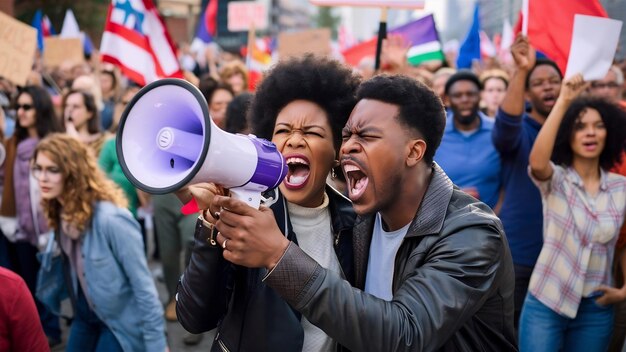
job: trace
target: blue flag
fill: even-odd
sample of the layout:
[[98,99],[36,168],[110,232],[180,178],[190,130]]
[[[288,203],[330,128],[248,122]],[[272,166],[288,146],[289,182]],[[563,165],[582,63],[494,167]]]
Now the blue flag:
[[203,10],[199,18],[197,30],[194,39],[197,38],[204,43],[207,44],[213,41],[212,37],[208,31],[206,25],[206,21],[204,20],[205,16],[205,11],[207,10]]
[[36,29],[37,29],[37,40],[38,48],[40,52],[43,52],[44,44],[44,42],[43,37],[44,39],[42,24],[43,15],[41,9],[37,10],[33,19],[30,25]]
[[457,60],[457,69],[471,69],[473,60],[480,60],[481,56],[480,45],[480,34],[479,7],[477,2],[474,12],[473,22],[469,31],[460,48]]

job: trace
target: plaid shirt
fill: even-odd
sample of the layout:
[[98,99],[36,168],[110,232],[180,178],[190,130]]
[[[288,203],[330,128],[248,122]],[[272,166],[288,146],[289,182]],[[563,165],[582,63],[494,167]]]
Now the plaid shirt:
[[559,314],[575,319],[581,298],[590,296],[599,285],[612,285],[611,269],[618,234],[624,219],[626,208],[626,177],[601,170],[601,181],[598,193],[593,197],[585,191],[582,180],[573,168],[565,168],[552,164],[553,174],[550,179],[543,181],[535,179],[529,169],[530,177],[539,189],[542,197],[544,220],[544,243],[530,280],[529,291],[541,302]]

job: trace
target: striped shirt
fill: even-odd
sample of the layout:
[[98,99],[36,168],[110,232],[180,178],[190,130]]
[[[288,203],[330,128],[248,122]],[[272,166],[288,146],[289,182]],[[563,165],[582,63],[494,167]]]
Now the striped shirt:
[[541,302],[559,314],[575,319],[581,297],[590,297],[599,285],[612,285],[611,270],[617,236],[624,219],[626,208],[626,177],[602,170],[599,191],[595,196],[587,195],[581,178],[573,168],[565,168],[552,164],[554,172],[550,179],[543,181],[535,179],[529,169],[530,177],[539,189],[542,197],[544,221],[543,228],[544,243],[530,280],[529,291]]

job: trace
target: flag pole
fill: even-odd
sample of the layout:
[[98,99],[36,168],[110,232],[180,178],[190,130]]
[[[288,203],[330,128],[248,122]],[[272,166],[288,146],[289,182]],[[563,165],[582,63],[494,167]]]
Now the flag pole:
[[382,44],[383,40],[387,38],[387,15],[388,7],[381,7],[381,14],[377,42],[376,50],[375,65],[375,71],[379,71],[380,67],[381,56],[382,48]]
[[247,54],[246,57],[246,66],[249,71],[252,58],[254,48],[255,48],[256,35],[255,30],[255,26],[254,22],[252,22],[248,32]]

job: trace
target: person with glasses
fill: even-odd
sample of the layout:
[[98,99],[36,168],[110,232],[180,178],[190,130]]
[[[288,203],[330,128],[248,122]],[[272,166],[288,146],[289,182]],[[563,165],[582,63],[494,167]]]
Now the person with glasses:
[[[55,114],[51,97],[45,89],[34,86],[27,86],[18,94],[16,107],[17,113],[17,123],[14,135],[5,142],[6,158],[3,167],[3,191],[0,212],[3,224],[1,224],[4,236],[9,240],[7,244],[9,255],[10,269],[17,273],[23,278],[33,295],[36,291],[36,279],[39,268],[39,263],[36,257],[38,251],[39,237],[48,231],[47,223],[39,205],[37,185],[30,179],[30,161],[36,146],[40,139],[53,132],[58,132],[62,130],[60,123]],[[49,313],[37,299],[36,301],[43,327],[51,345],[58,345],[61,341],[61,334],[58,318]],[[16,219],[16,226],[7,226],[15,222],[10,219]]]
[[[167,351],[162,307],[143,252],[143,246],[139,226],[127,209],[127,201],[122,190],[103,174],[90,150],[76,138],[62,134],[53,134],[41,141],[34,152],[32,170],[41,190],[42,203],[45,216],[52,229],[57,232],[57,244],[62,251],[64,270],[70,275],[64,275],[57,271],[50,272],[59,276],[54,279],[65,283],[73,307],[74,315],[66,351]],[[43,301],[50,302],[51,298],[40,292]]]
[[459,186],[465,192],[482,201],[493,209],[496,209],[500,198],[500,175],[501,165],[499,155],[491,139],[494,122],[479,110],[481,88],[481,84],[478,77],[470,71],[463,70],[456,73],[450,77],[445,86],[444,92],[444,98],[449,109],[442,142],[435,156],[435,160],[447,174],[453,182]]
[[626,102],[622,100],[622,86],[624,81],[624,77],[623,73],[619,67],[612,65],[609,69],[604,78],[600,80],[592,81],[588,90],[590,95],[596,97],[604,98],[614,103],[619,104],[622,108],[626,108]]

